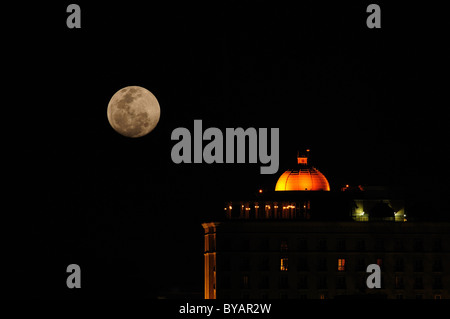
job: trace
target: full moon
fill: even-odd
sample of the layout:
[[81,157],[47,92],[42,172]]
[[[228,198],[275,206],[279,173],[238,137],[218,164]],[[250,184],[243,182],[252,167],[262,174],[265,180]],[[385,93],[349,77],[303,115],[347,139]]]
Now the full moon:
[[129,86],[121,89],[114,94],[108,104],[107,113],[108,120],[113,129],[122,135],[133,138],[142,137],[150,132],[155,128],[159,121],[160,115],[160,107],[156,98],[151,92],[144,88],[139,86]]

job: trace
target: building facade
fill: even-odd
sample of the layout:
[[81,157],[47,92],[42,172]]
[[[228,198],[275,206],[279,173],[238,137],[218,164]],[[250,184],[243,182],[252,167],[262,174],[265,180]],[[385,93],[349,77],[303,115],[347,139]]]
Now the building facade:
[[[370,297],[394,299],[450,299],[450,221],[422,221],[408,218],[403,200],[384,190],[345,186],[338,191],[331,191],[326,177],[316,169],[308,165],[307,156],[298,157],[298,167],[282,174],[276,185],[276,191],[260,194],[252,200],[228,202],[224,208],[224,216],[217,221],[202,224],[205,232],[204,266],[205,274],[205,299],[253,298],[258,299],[298,299],[310,299]],[[368,288],[366,282],[369,275],[366,271],[369,264],[379,264],[381,271],[381,288]]]
[[[449,290],[450,284],[450,223],[420,222],[335,222],[286,220],[272,221],[231,220],[222,222],[204,223],[205,235],[205,299],[252,298],[267,298],[271,299],[286,298],[316,299],[352,296],[376,295],[381,297],[397,299],[426,298],[450,298]],[[369,289],[365,283],[369,274],[365,271],[369,264],[378,264],[381,269],[381,289]]]

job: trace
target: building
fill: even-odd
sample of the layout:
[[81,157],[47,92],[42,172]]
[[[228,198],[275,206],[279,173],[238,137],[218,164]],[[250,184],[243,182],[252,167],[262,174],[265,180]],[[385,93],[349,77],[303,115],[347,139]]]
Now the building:
[[[250,200],[228,202],[224,210],[224,217],[217,221],[202,224],[205,232],[205,299],[252,298],[260,299],[297,298],[305,299],[371,297],[395,299],[425,298],[430,299],[450,298],[450,221],[421,221],[408,218],[404,201],[395,194],[384,189],[345,186],[338,191],[331,191],[326,177],[316,169],[308,164],[308,156],[298,156],[298,167],[282,174],[278,181],[274,192],[262,193]],[[366,284],[367,274],[366,269],[369,264],[378,264],[381,269],[381,289],[369,289]]]

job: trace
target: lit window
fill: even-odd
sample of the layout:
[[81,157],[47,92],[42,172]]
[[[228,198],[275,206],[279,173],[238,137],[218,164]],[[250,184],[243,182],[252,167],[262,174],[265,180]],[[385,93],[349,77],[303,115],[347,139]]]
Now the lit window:
[[344,259],[338,259],[338,271],[345,271],[345,264],[346,260]]
[[283,240],[281,241],[280,250],[283,251],[288,251],[288,245],[287,240]]
[[281,257],[280,266],[280,271],[288,271],[288,258],[286,257],[282,258]]

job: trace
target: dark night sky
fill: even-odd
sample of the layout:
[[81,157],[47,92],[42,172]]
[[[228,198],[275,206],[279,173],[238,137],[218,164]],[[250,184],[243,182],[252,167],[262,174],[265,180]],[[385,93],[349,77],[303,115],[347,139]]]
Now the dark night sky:
[[[82,9],[82,30],[70,30],[65,27],[67,3],[13,9],[8,35],[7,64],[11,64],[4,122],[7,164],[5,168],[7,189],[5,196],[6,217],[6,265],[10,280],[2,288],[5,293],[32,296],[72,296],[65,287],[65,266],[76,262],[82,267],[84,295],[95,296],[157,295],[169,290],[184,289],[203,292],[203,240],[201,222],[213,220],[221,214],[224,201],[253,192],[260,187],[272,188],[280,174],[294,163],[297,149],[311,148],[315,165],[326,175],[333,189],[347,183],[400,186],[412,197],[438,200],[435,209],[443,209],[449,191],[447,155],[448,121],[444,91],[446,65],[443,30],[435,16],[440,8],[407,6],[394,7],[382,3],[382,30],[369,30],[365,24],[367,5],[320,4],[291,7],[280,5],[243,7],[237,4],[209,7],[191,5],[163,7],[108,3],[100,6],[79,2]],[[203,119],[203,127],[280,127],[280,171],[274,175],[259,175],[259,164],[174,164],[170,158],[172,130],[181,126],[193,130],[193,119]],[[113,131],[106,118],[107,102],[117,90],[130,84],[146,87],[159,99],[162,118],[154,132],[140,139],[125,138]],[[36,285],[30,285],[26,275],[34,264]]]

